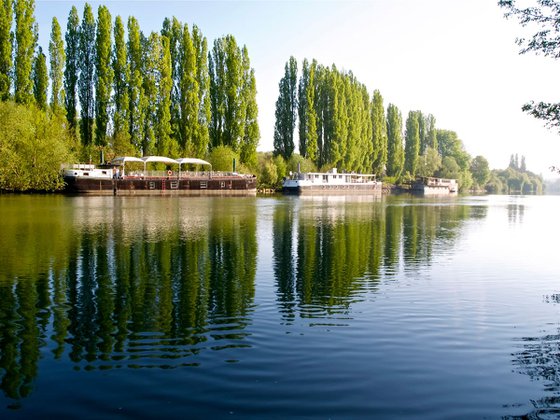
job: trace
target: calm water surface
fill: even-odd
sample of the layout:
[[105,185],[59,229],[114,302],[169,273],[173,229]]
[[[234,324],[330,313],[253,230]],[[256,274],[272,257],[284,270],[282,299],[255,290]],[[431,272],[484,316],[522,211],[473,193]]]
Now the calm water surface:
[[74,417],[85,418],[121,418],[125,417],[198,418],[250,417],[383,418],[555,418],[560,416],[560,223],[560,197],[463,197],[441,200],[389,197],[381,199],[276,197],[272,198],[173,198],[22,196],[0,196],[0,418]]

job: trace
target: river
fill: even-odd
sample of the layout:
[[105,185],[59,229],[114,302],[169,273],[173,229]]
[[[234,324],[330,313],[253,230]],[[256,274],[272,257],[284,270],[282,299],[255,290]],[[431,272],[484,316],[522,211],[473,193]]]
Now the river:
[[344,197],[89,197],[0,195],[0,418],[288,418],[518,418],[554,418],[560,415],[560,223],[560,196],[491,196],[426,199],[403,196],[376,198]]

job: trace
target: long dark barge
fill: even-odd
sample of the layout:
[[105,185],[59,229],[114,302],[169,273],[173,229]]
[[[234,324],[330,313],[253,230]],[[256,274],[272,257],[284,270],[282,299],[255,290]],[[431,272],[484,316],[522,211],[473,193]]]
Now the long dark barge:
[[[98,166],[86,164],[78,164],[64,170],[65,192],[72,194],[112,195],[252,195],[256,194],[256,177],[252,175],[241,174],[234,172],[220,172],[212,171],[210,163],[200,159],[190,158],[173,159],[165,157],[152,156],[143,158],[129,157],[119,157],[106,164]],[[209,170],[196,171],[190,170],[182,170],[184,164],[199,167],[209,166]],[[166,167],[166,170],[149,170],[147,165],[153,163]]]

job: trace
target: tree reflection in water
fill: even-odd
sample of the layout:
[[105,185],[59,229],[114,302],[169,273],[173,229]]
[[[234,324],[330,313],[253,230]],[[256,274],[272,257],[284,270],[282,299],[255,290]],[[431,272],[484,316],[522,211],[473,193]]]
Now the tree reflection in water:
[[[544,418],[558,418],[560,415],[560,330],[555,334],[549,334],[539,337],[526,337],[520,338],[523,344],[522,350],[514,354],[513,364],[517,368],[517,372],[528,375],[532,380],[544,383],[544,390],[548,395],[537,400],[530,400],[535,409],[526,415],[518,417],[507,417],[512,419],[517,418],[539,419]],[[545,297],[545,302],[556,304],[560,303],[560,295],[554,294]]]
[[[73,207],[75,214],[29,207],[29,215],[18,214],[22,201],[10,212],[9,201],[3,210],[0,250],[10,249],[9,238],[21,238],[22,252],[0,268],[0,368],[1,386],[6,396],[15,399],[26,397],[31,392],[37,372],[40,353],[49,338],[54,342],[53,351],[54,358],[61,358],[65,352],[78,369],[92,369],[152,367],[172,367],[198,363],[190,357],[203,351],[247,347],[245,327],[248,323],[254,296],[257,251],[256,228],[256,207],[245,205],[236,209],[233,200],[182,200],[166,201],[129,198],[101,198],[75,199]],[[55,208],[61,204],[56,200],[47,202]]]

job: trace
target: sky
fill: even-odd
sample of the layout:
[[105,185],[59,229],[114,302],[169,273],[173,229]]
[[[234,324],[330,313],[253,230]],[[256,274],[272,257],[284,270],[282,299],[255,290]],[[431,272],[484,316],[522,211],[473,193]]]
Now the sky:
[[[258,151],[273,150],[274,114],[279,82],[284,73],[284,66],[291,55],[298,59],[299,69],[304,58],[313,59],[326,66],[336,65],[339,70],[351,71],[370,91],[380,90],[386,107],[391,102],[401,110],[404,124],[409,111],[418,110],[435,116],[437,128],[456,131],[470,155],[487,157],[492,169],[507,168],[512,153],[525,156],[528,169],[549,178],[557,177],[549,168],[554,165],[560,166],[560,133],[545,128],[543,122],[521,112],[521,106],[529,100],[558,102],[560,85],[556,80],[560,70],[560,61],[531,54],[520,55],[515,38],[531,35],[513,19],[506,20],[496,0],[374,0],[209,1],[89,1],[97,15],[98,5],[105,4],[113,16],[136,16],[143,32],[160,31],[164,18],[174,16],[191,27],[196,24],[211,45],[216,38],[229,34],[248,49],[251,65],[255,69],[261,138]],[[64,31],[71,6],[75,5],[82,17],[85,1],[36,0],[35,16],[39,27],[39,44],[48,49],[52,17],[57,17]]]

